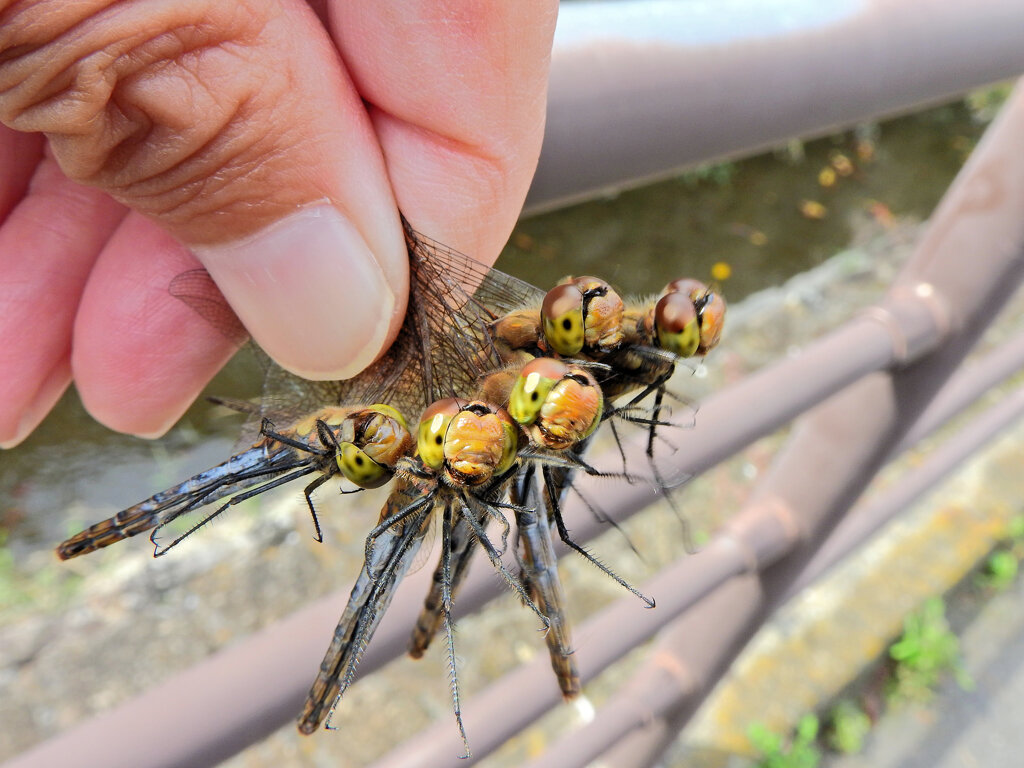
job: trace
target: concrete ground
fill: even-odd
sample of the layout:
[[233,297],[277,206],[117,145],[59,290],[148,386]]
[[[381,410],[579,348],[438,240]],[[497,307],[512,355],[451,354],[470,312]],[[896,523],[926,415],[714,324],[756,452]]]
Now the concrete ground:
[[960,634],[965,667],[975,683],[972,690],[965,690],[952,681],[945,683],[930,706],[888,712],[876,725],[862,754],[829,760],[826,764],[829,768],[996,768],[1024,765],[1024,602],[1024,580],[1018,579],[1016,584],[984,605],[980,612]]

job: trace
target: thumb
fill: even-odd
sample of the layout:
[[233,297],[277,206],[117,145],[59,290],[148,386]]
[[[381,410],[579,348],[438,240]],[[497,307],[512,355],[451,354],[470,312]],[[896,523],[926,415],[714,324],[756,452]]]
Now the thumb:
[[[60,0],[29,0],[8,8],[0,29],[0,120],[16,130],[46,132],[61,170],[72,180],[97,187],[158,223],[197,254],[254,337],[282,366],[312,378],[346,378],[370,362],[387,345],[403,314],[408,272],[404,241],[381,152],[365,108],[319,20],[302,1],[252,0],[240,4],[201,0],[157,4],[101,2],[67,4]],[[338,321],[351,316],[358,328]]]

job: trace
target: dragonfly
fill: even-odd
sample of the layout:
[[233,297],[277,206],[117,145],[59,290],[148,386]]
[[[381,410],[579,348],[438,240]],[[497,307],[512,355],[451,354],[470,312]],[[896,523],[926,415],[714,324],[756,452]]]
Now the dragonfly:
[[[659,486],[665,487],[653,463],[654,428],[660,424],[661,397],[679,359],[706,354],[719,342],[725,315],[725,299],[699,281],[685,277],[671,282],[654,301],[627,306],[610,285],[598,277],[567,278],[546,294],[541,303],[512,312],[493,324],[494,334],[506,360],[534,359],[529,365],[545,371],[540,388],[526,386],[531,374],[540,373],[526,366],[510,397],[510,410],[528,430],[531,418],[519,418],[524,408],[542,409],[538,402],[528,405],[521,399],[528,388],[531,395],[552,392],[546,406],[572,414],[586,411],[555,388],[563,373],[552,372],[553,362],[538,356],[551,354],[605,361],[600,391],[612,398],[640,388],[628,405],[604,414],[626,416],[630,408],[653,391],[658,395],[653,417],[645,421],[650,428],[647,452]],[[564,697],[568,700],[580,693],[579,678],[572,655],[570,632],[564,613],[565,600],[552,545],[552,526],[565,544],[585,557],[653,608],[655,604],[576,544],[570,537],[560,510],[560,502],[571,482],[571,462],[561,467],[546,465],[540,467],[539,490],[534,483],[535,466],[527,466],[515,487],[517,529],[523,543],[522,574],[525,585],[549,619],[551,628],[546,636],[553,668]],[[409,646],[410,655],[419,659],[442,624],[439,609],[441,571],[434,574],[434,585],[414,629]],[[534,444],[574,449],[568,456],[585,469],[591,471],[579,458],[593,429],[555,445],[556,431],[544,428],[532,434]],[[462,548],[453,576],[452,592],[458,589],[472,553],[473,539],[461,535],[455,546]]]
[[[508,412],[480,401],[456,408],[457,401],[447,400],[429,407],[419,422],[417,463],[403,462],[403,475],[385,507],[380,523],[368,536],[364,568],[354,588],[299,721],[300,731],[311,733],[332,710],[353,679],[362,652],[390,601],[393,587],[408,568],[431,515],[440,508],[442,519],[442,552],[425,605],[413,631],[410,654],[420,658],[434,636],[444,626],[451,670],[453,708],[468,756],[469,750],[461,718],[451,625],[451,602],[478,544],[505,579],[543,621],[554,671],[566,699],[580,693],[579,675],[572,657],[572,647],[550,533],[542,526],[548,519],[526,506],[501,500],[521,466],[548,463],[596,472],[566,450],[588,438],[601,422],[603,396],[595,378],[583,367],[548,358],[536,358],[518,370],[507,396],[511,371],[496,372],[483,381],[480,389],[508,402]],[[502,551],[511,528],[501,509],[514,512],[524,552],[519,578],[511,577],[500,560],[500,551],[488,539],[484,528],[492,518],[502,524]],[[644,600],[654,604],[573,541],[559,516],[559,533],[569,545]],[[499,414],[503,429],[493,429],[488,437],[467,412]],[[495,475],[500,479],[483,486],[483,495],[472,491]],[[510,471],[506,459],[516,461],[516,471]],[[529,445],[519,448],[520,435]],[[464,469],[464,452],[470,460]]]
[[[606,475],[587,465],[572,449],[584,443],[596,430],[602,418],[604,398],[596,379],[586,368],[551,358],[534,358],[519,370],[507,399],[509,413],[523,430],[529,446],[519,449],[518,457],[526,477],[531,478],[535,466],[580,469],[590,474]],[[557,505],[547,514],[538,514],[536,501],[528,500],[517,489],[512,504],[522,548],[520,575],[527,592],[548,620],[546,639],[553,669],[563,695],[567,700],[579,695],[581,688],[579,674],[574,661],[570,629],[564,612],[566,601],[558,573],[549,521],[554,519],[559,535],[566,544],[653,608],[654,603],[603,564],[571,538]],[[459,520],[452,530],[453,566],[447,570],[439,566],[435,572],[431,590],[414,628],[408,651],[413,658],[421,658],[433,638],[445,624],[444,595],[454,593],[461,584],[473,554],[477,539],[467,530],[469,522]],[[483,389],[493,393],[494,387],[485,382]],[[494,374],[491,383],[502,374]]]
[[627,305],[616,291],[600,277],[568,277],[546,294],[540,304],[509,313],[493,323],[492,330],[503,358],[507,360],[551,355],[604,362],[607,373],[600,382],[606,396],[611,399],[639,390],[631,405],[652,393],[661,391],[680,360],[696,356],[703,357],[720,342],[727,305],[720,293],[694,278],[681,278],[670,282],[655,300]]
[[[75,556],[152,528],[153,535],[179,515],[195,511],[225,497],[229,500],[162,549],[154,539],[155,554],[161,554],[233,504],[306,474],[320,474],[304,491],[318,537],[322,538],[310,493],[339,472],[360,487],[386,482],[397,473],[401,479],[382,515],[382,522],[417,499],[422,520],[376,528],[368,541],[366,562],[331,648],[343,643],[341,691],[350,682],[356,663],[345,666],[345,654],[356,660],[390,599],[391,590],[409,567],[411,553],[420,546],[423,524],[432,514],[426,500],[448,485],[409,470],[409,440],[395,438],[391,452],[373,458],[348,434],[357,431],[352,419],[368,409],[380,421],[382,405],[362,406],[376,399],[388,403],[397,416],[410,415],[430,397],[471,393],[484,375],[510,362],[505,343],[494,334],[497,320],[519,308],[540,302],[541,290],[483,266],[415,232],[405,223],[410,256],[411,290],[409,310],[395,345],[363,375],[344,382],[308,382],[266,362],[263,400],[255,407],[226,402],[260,424],[259,438],[249,450],[85,531],[58,548],[62,556]],[[551,625],[547,616],[556,616],[556,631],[551,633],[552,662],[557,672],[571,652],[560,607],[564,604],[547,529],[531,523],[532,508],[511,505],[520,527],[524,553],[521,596]],[[454,558],[456,574],[475,548],[460,542],[482,543],[480,532],[499,504],[504,486],[498,485],[478,497],[477,516],[449,512],[438,569],[449,573]],[[210,278],[196,270],[178,277],[171,289],[212,320],[228,310],[206,288]],[[350,471],[362,461],[376,473],[373,478],[353,477]],[[448,585],[444,606],[449,606],[459,578],[438,581]],[[362,626],[352,647],[340,638]],[[578,682],[562,684],[567,697],[578,691]],[[324,411],[326,402],[332,408],[351,409],[342,416]],[[403,422],[389,428],[396,435],[408,433]],[[479,286],[473,294],[466,293],[465,283]],[[278,431],[273,424],[295,422]],[[572,674],[562,671],[559,678],[572,679]],[[353,458],[346,471],[344,457]],[[490,556],[497,550],[485,545]]]
[[[406,225],[412,288],[408,314],[394,346],[364,374],[344,382],[310,382],[291,375],[254,350],[264,365],[264,396],[258,404],[217,401],[246,414],[261,426],[252,445],[227,461],[165,490],[70,538],[57,548],[65,560],[150,530],[156,556],[162,555],[232,505],[305,475],[317,475],[304,491],[318,539],[322,538],[311,493],[339,472],[359,487],[374,487],[388,481],[410,449],[406,417],[429,397],[444,394],[465,395],[477,386],[481,376],[503,367],[488,328],[502,314],[539,300],[541,290],[481,265],[413,231]],[[370,585],[374,590],[368,614],[380,614],[390,599],[391,590],[409,563],[402,558],[417,547],[422,526],[394,524],[395,531],[377,531],[376,538],[396,544],[367,552],[367,569],[352,593],[356,596],[339,626],[364,626],[356,615],[367,607],[361,596]],[[234,339],[242,333],[205,272],[192,271],[175,278],[170,290]],[[428,499],[440,486],[425,487],[426,479],[404,467],[402,480],[383,516],[404,498]],[[165,546],[155,536],[164,528],[221,500],[221,504]],[[389,580],[376,577],[383,558],[390,558]],[[457,525],[481,528],[487,521],[482,512],[473,526],[459,520]],[[498,503],[498,491],[484,497],[490,506]],[[376,398],[392,404],[361,405]],[[462,285],[476,284],[472,295]],[[546,604],[560,604],[560,598],[551,598]]]
[[[379,487],[391,479],[394,463],[412,450],[412,439],[403,416],[388,404],[375,404],[365,408],[336,406],[322,408],[281,432],[274,431],[272,422],[265,417],[259,439],[249,448],[219,464],[89,527],[61,543],[57,549],[58,558],[65,560],[91,552],[123,539],[151,530],[155,556],[161,556],[233,505],[307,475],[318,475],[303,491],[311,515],[317,541],[322,541],[322,533],[312,497],[314,491],[339,473],[360,489]],[[222,499],[228,499],[166,545],[156,537],[161,530],[178,519]]]
[[[514,503],[505,507],[514,510],[522,546],[520,595],[545,621],[551,661],[564,696],[571,699],[580,692],[579,676],[573,659],[570,634],[564,611],[565,599],[557,571],[550,527],[553,523],[561,539],[651,606],[655,605],[572,540],[562,518],[558,502],[570,468],[594,471],[569,449],[583,445],[600,423],[604,398],[601,388],[587,368],[546,357],[535,357],[519,369],[515,365],[485,377],[479,392],[493,402],[504,402],[529,439],[529,447],[518,451],[517,458],[526,467],[518,498],[528,501],[534,464],[543,465],[547,513],[537,514],[535,505]],[[430,485],[427,476],[419,476],[421,483],[411,495],[408,483],[398,488],[391,498],[379,525],[370,535],[364,567],[309,696],[300,724],[302,732],[312,732],[329,713],[351,682],[362,651],[390,600],[390,589],[404,573],[422,535],[421,531],[432,511],[427,500],[452,481]],[[464,577],[477,543],[482,543],[493,563],[500,568],[493,545],[489,544],[482,530],[497,501],[493,495],[475,512],[468,503],[461,506],[462,515],[453,516],[449,495],[443,511],[442,555],[423,609],[414,628],[409,650],[412,657],[421,657],[442,626],[446,629],[454,709],[467,754],[469,750],[459,708],[450,619],[451,600]],[[409,527],[396,528],[403,510],[418,510],[421,516]],[[377,548],[386,533],[384,550]],[[561,470],[558,475],[545,462]]]

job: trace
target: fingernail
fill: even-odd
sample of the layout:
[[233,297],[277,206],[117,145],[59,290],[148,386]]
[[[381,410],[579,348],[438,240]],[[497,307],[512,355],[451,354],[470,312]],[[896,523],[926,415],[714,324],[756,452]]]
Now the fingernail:
[[333,206],[322,205],[303,209],[274,224],[252,238],[225,246],[203,247],[194,250],[255,340],[281,365],[295,374],[312,379],[344,379],[354,376],[372,362],[383,349],[396,303],[395,295],[378,262],[357,228]]
[[71,371],[68,359],[63,359],[51,371],[40,387],[32,402],[28,405],[20,416],[14,435],[9,439],[0,441],[0,449],[11,449],[22,443],[44,419],[60,398],[70,383],[71,379]]

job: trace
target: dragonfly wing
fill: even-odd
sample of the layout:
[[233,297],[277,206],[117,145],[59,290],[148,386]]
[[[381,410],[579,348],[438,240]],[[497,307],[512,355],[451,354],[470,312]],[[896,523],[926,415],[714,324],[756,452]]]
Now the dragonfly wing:
[[[393,345],[364,372],[348,380],[313,382],[291,374],[273,362],[256,344],[249,345],[264,374],[262,401],[258,418],[250,419],[249,435],[256,434],[260,419],[266,417],[283,422],[327,405],[365,405],[384,402],[398,409],[413,424],[427,404],[446,396],[471,397],[480,376],[502,366],[486,327],[499,316],[525,305],[539,304],[544,293],[530,284],[489,268],[471,258],[415,232],[404,220],[410,263],[410,296],[406,317]],[[169,290],[229,338],[240,343],[248,336],[205,269],[185,271],[173,280]]]
[[[60,559],[67,559],[91,552],[115,542],[173,522],[199,510],[209,504],[270,481],[276,477],[302,466],[306,460],[290,449],[268,452],[267,446],[254,446],[220,464],[128,508],[105,520],[95,524],[63,542],[56,550]],[[190,524],[193,529],[202,525],[207,520],[203,519]]]
[[550,622],[550,627],[545,639],[548,646],[551,663],[563,695],[567,699],[575,698],[581,691],[579,673],[574,659],[570,625],[565,614],[566,598],[559,576],[548,514],[544,511],[536,511],[529,503],[536,495],[536,487],[532,480],[532,472],[528,472],[525,501],[516,512],[516,517],[522,551],[523,579],[530,594]]
[[401,524],[385,530],[373,542],[371,559],[366,561],[356,581],[298,721],[298,729],[305,734],[312,734],[328,715],[337,700],[348,689],[365,648],[375,632],[394,595],[395,589],[408,570],[423,540],[423,534],[433,509],[433,501],[418,495],[408,487],[400,484],[392,493],[385,505],[382,518],[411,504],[421,505],[414,515]]

